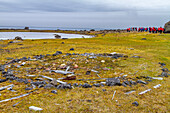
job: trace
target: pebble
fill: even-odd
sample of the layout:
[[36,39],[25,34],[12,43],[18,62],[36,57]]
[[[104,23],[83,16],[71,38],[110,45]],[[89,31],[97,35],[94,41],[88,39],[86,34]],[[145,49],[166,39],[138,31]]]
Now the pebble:
[[139,106],[139,103],[136,101],[132,103],[133,105],[138,106]]
[[105,60],[101,60],[102,63],[105,63]]
[[57,94],[57,90],[52,90],[51,93]]
[[74,51],[74,48],[71,48],[70,51]]

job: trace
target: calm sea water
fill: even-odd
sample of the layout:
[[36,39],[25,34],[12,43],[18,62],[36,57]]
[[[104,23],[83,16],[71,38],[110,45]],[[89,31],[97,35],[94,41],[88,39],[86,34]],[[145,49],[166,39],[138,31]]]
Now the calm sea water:
[[[93,29],[98,30],[104,30],[104,28],[73,28],[59,27],[28,27],[31,29],[44,30],[58,30],[56,29],[65,30],[89,30]],[[26,27],[20,26],[0,26],[0,29],[23,29]]]
[[55,39],[55,34],[57,34],[61,36],[61,38],[70,38],[68,39],[73,38],[82,38],[82,37],[86,38],[90,38],[93,36],[86,35],[72,34],[58,33],[46,33],[42,32],[44,33],[40,32],[0,32],[0,39],[2,40],[13,39],[17,36],[19,36],[23,38],[24,39]]

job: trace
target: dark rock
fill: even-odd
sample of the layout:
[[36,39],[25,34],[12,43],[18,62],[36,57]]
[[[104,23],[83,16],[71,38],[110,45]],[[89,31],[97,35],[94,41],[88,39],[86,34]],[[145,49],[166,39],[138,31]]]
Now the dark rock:
[[127,87],[127,86],[123,81],[122,86]]
[[2,71],[2,73],[3,75],[7,73],[6,71]]
[[162,77],[168,77],[168,73],[166,72],[162,72],[161,75],[158,76]]
[[52,55],[55,56],[62,54],[62,52],[61,51],[57,51],[55,54]]
[[66,53],[66,57],[67,56],[73,55],[70,53]]
[[89,84],[85,83],[81,86],[84,88],[91,88],[93,87]]
[[82,86],[81,82],[78,87],[82,87]]
[[132,58],[142,58],[139,56],[132,56]]
[[130,82],[129,81],[125,81],[123,82],[127,85],[130,85]]
[[87,100],[87,102],[92,102],[92,100]]
[[134,81],[130,80],[131,85],[136,85],[138,84]]
[[148,84],[146,82],[141,80],[137,80],[137,83]]
[[55,87],[51,84],[46,84],[44,87],[44,89],[47,89]]
[[40,88],[45,87],[43,86],[45,85],[41,84],[37,87]]
[[5,82],[9,79],[0,79],[0,83]]
[[103,92],[107,91],[105,90],[107,89],[102,89]]
[[28,88],[30,87],[26,88],[24,89],[26,90],[32,90],[34,88]]
[[21,37],[17,36],[16,35],[15,40],[23,40]]
[[142,38],[141,40],[148,40],[146,38]]
[[86,74],[86,75],[90,75],[91,71],[87,71]]
[[69,84],[61,84],[57,86],[57,89],[72,89],[72,86]]
[[100,87],[100,84],[98,82],[97,84],[93,84],[93,86],[98,87]]
[[57,90],[52,90],[51,93],[57,94]]
[[108,86],[121,85],[120,80],[117,78],[109,78],[107,79],[106,80],[106,85]]
[[138,106],[139,106],[139,103],[136,101],[132,103],[133,105]]
[[60,39],[62,37],[60,35],[56,34],[54,34],[56,39]]
[[46,82],[44,81],[38,81],[30,83],[36,85],[34,86],[39,86],[41,84],[46,84]]
[[152,82],[152,80],[150,79],[148,79],[145,81]]
[[73,85],[74,87],[78,87],[78,83],[74,83]]
[[170,71],[166,68],[160,69],[164,72],[168,72]]
[[100,84],[103,88],[104,84],[103,83]]
[[28,30],[29,30],[29,27],[26,27],[23,29]]
[[167,64],[163,63],[159,62],[159,63],[161,66],[165,66]]
[[14,58],[9,57],[5,58],[8,60],[12,60]]
[[4,71],[5,70],[5,66],[4,65],[0,65],[0,71]]
[[74,48],[71,48],[70,51],[74,51]]

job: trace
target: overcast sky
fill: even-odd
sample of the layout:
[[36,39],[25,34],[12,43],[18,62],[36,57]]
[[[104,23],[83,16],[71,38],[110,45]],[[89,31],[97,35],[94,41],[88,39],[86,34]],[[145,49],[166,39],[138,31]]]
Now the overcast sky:
[[165,22],[170,21],[170,0],[0,0],[0,26],[22,26],[57,27],[62,27],[95,28],[124,28],[134,26],[145,26],[143,27],[152,26],[163,26]]

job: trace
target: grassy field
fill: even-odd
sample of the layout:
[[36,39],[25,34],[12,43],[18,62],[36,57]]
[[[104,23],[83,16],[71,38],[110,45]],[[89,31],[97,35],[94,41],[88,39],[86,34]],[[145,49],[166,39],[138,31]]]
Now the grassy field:
[[[160,34],[138,33],[112,33],[104,35],[101,34],[94,38],[86,39],[70,39],[66,40],[58,39],[29,40],[25,40],[19,43],[8,44],[11,40],[0,41],[0,65],[11,60],[5,59],[9,57],[12,58],[31,57],[35,55],[41,55],[52,54],[57,51],[61,51],[64,53],[110,53],[115,52],[125,54],[129,57],[127,58],[120,58],[116,60],[107,58],[108,59],[100,58],[87,60],[87,59],[83,57],[79,57],[74,59],[67,57],[57,56],[54,61],[47,60],[46,63],[54,68],[62,64],[62,63],[71,62],[71,66],[72,65],[78,64],[79,68],[73,70],[77,75],[77,79],[86,78],[99,78],[94,75],[85,75],[85,73],[88,69],[93,68],[99,71],[99,74],[102,78],[122,76],[128,74],[127,78],[136,80],[136,77],[144,76],[148,76],[152,77],[160,75],[162,71],[160,66],[157,62],[162,62],[166,64],[166,68],[170,69],[170,34]],[[169,103],[170,105],[170,79],[165,77],[162,81],[158,80],[154,80],[146,85],[139,84],[135,86],[130,87],[116,86],[110,86],[86,88],[78,88],[63,90],[58,90],[58,94],[51,93],[51,89],[47,89],[41,88],[37,91],[26,97],[11,101],[2,103],[0,103],[0,111],[5,113],[9,112],[13,113],[14,112],[29,112],[29,106],[35,106],[43,108],[43,113],[60,112],[111,112],[109,113],[117,112],[123,113],[130,112],[135,112],[133,113],[142,112],[159,112],[169,112],[170,110]],[[20,95],[20,94],[24,94],[29,91],[25,91],[25,84],[14,81],[10,82],[9,81],[2,83],[0,83],[0,87],[11,84],[15,85],[13,89],[18,92],[13,92],[6,90],[1,91],[0,101],[1,100]],[[31,73],[37,75],[42,74],[50,77],[59,78],[63,76],[59,74],[50,73],[44,73],[40,71],[36,71]],[[40,60],[36,62],[27,62],[34,68],[44,66]],[[25,77],[25,72],[22,68],[17,70],[23,71],[15,76],[21,77]],[[145,90],[151,88],[152,90],[142,95],[138,95],[138,93]],[[74,80],[65,82],[72,83],[84,83],[86,82],[78,81]],[[133,93],[128,95],[124,94],[126,91],[137,90]],[[162,86],[156,89],[152,87],[160,83]],[[139,102],[139,106],[131,105],[135,101]],[[20,101],[21,101],[16,107],[12,107],[12,105]],[[112,101],[112,97],[115,90],[116,92],[114,99]],[[107,71],[102,69],[106,67],[110,69]],[[140,56],[140,58],[134,58],[131,56]],[[105,63],[101,63],[100,60],[105,60]],[[145,37],[148,40],[140,40]],[[70,48],[74,48],[74,51],[70,51]],[[101,90],[106,88],[106,91]],[[91,83],[89,81],[85,81],[88,83]],[[52,56],[48,58],[52,58]]]

